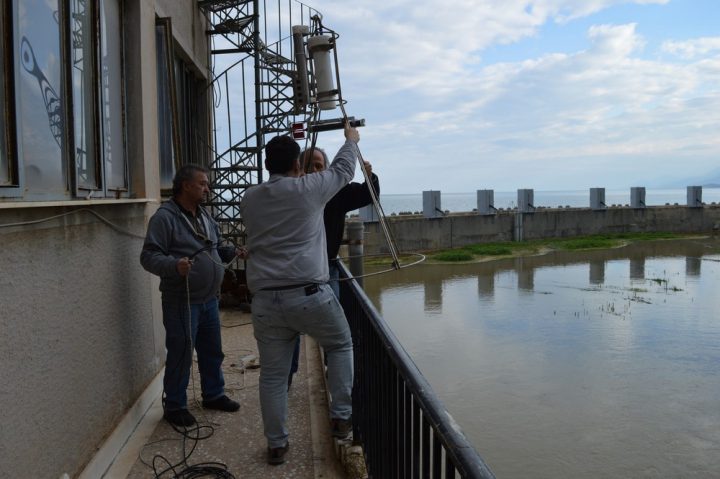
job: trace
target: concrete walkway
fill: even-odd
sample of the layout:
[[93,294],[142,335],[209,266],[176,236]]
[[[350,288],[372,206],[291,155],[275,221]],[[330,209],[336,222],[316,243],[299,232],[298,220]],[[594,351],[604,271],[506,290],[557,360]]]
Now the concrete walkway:
[[[318,347],[312,339],[303,335],[299,369],[289,394],[289,413],[290,449],[283,465],[271,466],[266,464],[266,441],[263,434],[258,392],[259,364],[257,349],[249,314],[231,310],[221,310],[221,320],[223,327],[223,347],[226,355],[223,366],[228,396],[240,402],[242,407],[235,414],[201,409],[198,404],[201,399],[199,378],[196,361],[193,370],[193,379],[188,390],[189,408],[202,427],[195,433],[204,436],[212,433],[210,438],[198,441],[186,440],[162,419],[162,408],[159,396],[108,472],[105,477],[138,479],[156,477],[153,467],[153,457],[158,472],[180,463],[185,455],[187,465],[202,463],[223,463],[236,478],[250,479],[259,478],[327,478],[346,477],[333,449],[334,443],[331,437],[325,388]],[[186,465],[179,465],[175,469],[178,474]],[[159,477],[172,477],[173,473],[168,472]]]

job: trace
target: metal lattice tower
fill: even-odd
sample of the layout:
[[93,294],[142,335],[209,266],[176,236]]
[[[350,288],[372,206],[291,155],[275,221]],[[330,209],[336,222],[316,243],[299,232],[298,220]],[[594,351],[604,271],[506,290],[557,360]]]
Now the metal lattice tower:
[[223,236],[235,244],[244,244],[244,235],[239,209],[239,204],[246,189],[263,181],[263,164],[262,151],[266,138],[290,131],[292,122],[308,120],[306,114],[295,107],[294,99],[295,64],[293,60],[292,24],[309,24],[317,11],[295,0],[291,0],[282,6],[280,0],[269,5],[268,0],[199,0],[198,4],[207,17],[210,27],[206,33],[210,36],[213,71],[212,87],[214,104],[213,113],[214,152],[210,167],[213,184],[209,204],[216,220],[220,223]]

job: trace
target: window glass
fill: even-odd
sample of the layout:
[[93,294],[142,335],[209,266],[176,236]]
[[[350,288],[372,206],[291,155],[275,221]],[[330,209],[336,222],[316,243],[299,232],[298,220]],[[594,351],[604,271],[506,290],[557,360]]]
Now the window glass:
[[63,135],[63,104],[61,78],[60,34],[58,4],[58,0],[18,0],[18,12],[17,39],[19,46],[19,71],[18,76],[19,104],[18,113],[19,119],[20,139],[23,151],[26,189],[33,193],[53,196],[64,195],[67,190],[66,170],[63,166],[62,155],[64,146]]
[[182,59],[176,57],[175,64],[175,80],[177,88],[178,108],[178,120],[179,118],[181,156],[186,163],[208,165],[207,150],[208,141],[207,134],[207,124],[206,90],[204,82],[198,78]]
[[156,25],[157,70],[158,110],[158,120],[160,171],[160,182],[162,190],[170,190],[172,186],[172,180],[175,170],[175,152],[173,134],[173,108],[172,73],[170,66],[169,26],[164,23]]
[[5,37],[5,13],[6,5],[4,0],[0,0],[0,67],[3,71],[0,71],[0,186],[10,185],[11,181],[8,148],[6,133],[8,131],[6,113],[6,89],[4,73],[7,69],[5,63],[6,57],[4,41]]
[[122,50],[121,13],[120,0],[104,0],[100,3],[101,41],[101,102],[102,118],[103,156],[105,164],[107,187],[114,190],[127,188],[123,119]]
[[70,45],[72,68],[71,67],[73,102],[73,114],[75,149],[74,157],[76,162],[78,182],[78,188],[96,189],[99,185],[98,181],[95,122],[94,114],[93,76],[94,66],[93,55],[92,12],[89,4],[84,0],[71,0],[70,15]]

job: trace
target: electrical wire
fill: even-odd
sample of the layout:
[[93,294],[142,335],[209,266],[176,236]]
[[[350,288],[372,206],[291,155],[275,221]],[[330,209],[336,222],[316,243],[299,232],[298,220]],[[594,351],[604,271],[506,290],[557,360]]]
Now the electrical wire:
[[144,240],[145,236],[140,235],[124,229],[93,210],[88,208],[81,208],[76,210],[36,220],[12,223],[0,224],[0,228],[24,226],[43,223],[51,220],[83,212],[90,213],[119,233],[138,239]]
[[[397,267],[394,263],[393,268],[369,273],[365,273],[361,275],[353,275],[346,278],[338,278],[336,281],[340,282],[355,279],[359,279],[371,276],[374,276],[387,273],[401,269],[407,268],[421,263],[426,260],[426,256],[420,253],[411,252],[401,253],[401,255],[407,256],[416,256],[420,259],[404,265],[397,263]],[[359,255],[343,257],[339,259],[342,259],[380,257],[388,256],[385,254],[378,254],[376,255]]]
[[[195,427],[189,428],[185,427],[181,428],[171,423],[172,428],[182,436],[182,458],[179,462],[174,464],[161,454],[156,454],[152,461],[152,468],[156,479],[164,479],[166,474],[171,473],[171,479],[188,479],[206,477],[213,477],[223,479],[235,479],[234,475],[228,471],[226,464],[219,462],[208,462],[189,465],[188,460],[195,450],[199,441],[210,438],[214,433],[214,428],[210,425],[202,425],[197,422]],[[182,365],[187,354],[190,354],[190,369],[189,374],[191,381],[194,401],[199,407],[193,371],[195,366],[192,357],[194,348],[192,336],[192,306],[190,302],[189,271],[185,278],[185,286],[187,306],[187,320],[183,325],[186,346],[178,361],[174,366],[173,371]],[[193,254],[193,257],[203,252],[212,259],[207,250],[217,245],[212,243],[205,246]],[[188,452],[187,448],[187,440],[193,441]],[[144,464],[148,465],[141,456],[141,460]],[[163,470],[163,463],[166,467]]]

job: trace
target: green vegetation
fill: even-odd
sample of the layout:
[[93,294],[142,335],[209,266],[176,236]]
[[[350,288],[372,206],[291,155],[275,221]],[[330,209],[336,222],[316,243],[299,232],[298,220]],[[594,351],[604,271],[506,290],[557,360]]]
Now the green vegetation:
[[623,240],[619,239],[597,238],[588,237],[582,238],[564,240],[560,242],[549,244],[557,249],[569,250],[590,249],[596,249],[600,248],[604,249],[617,247],[623,244]]
[[570,250],[605,249],[619,247],[631,242],[664,239],[677,239],[690,237],[686,235],[658,232],[656,233],[625,233],[606,235],[598,235],[561,239],[556,238],[544,240],[538,240],[519,242],[505,242],[485,243],[469,245],[464,247],[438,251],[428,255],[428,260],[440,262],[466,262],[482,260],[491,257],[504,257],[536,254],[554,250]]
[[491,243],[487,244],[479,244],[471,245],[465,248],[464,249],[473,255],[502,256],[505,255],[511,255],[513,251],[512,245],[504,243]]
[[449,262],[453,262],[470,261],[474,258],[472,254],[468,252],[460,250],[451,250],[447,251],[444,251],[432,256],[432,259],[439,261]]

